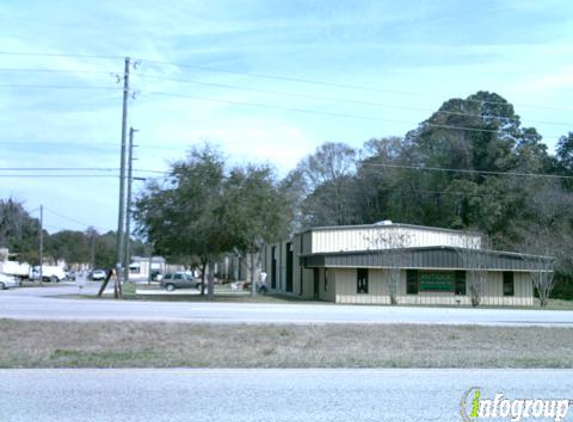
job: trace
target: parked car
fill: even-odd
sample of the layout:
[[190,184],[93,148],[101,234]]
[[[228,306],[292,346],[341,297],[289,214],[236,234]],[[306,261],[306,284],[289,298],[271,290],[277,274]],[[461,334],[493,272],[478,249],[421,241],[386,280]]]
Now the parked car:
[[185,272],[167,273],[160,282],[161,287],[168,291],[172,291],[178,288],[198,288],[202,280],[193,277]]
[[163,279],[163,275],[160,271],[156,270],[155,270],[151,272],[151,280],[154,281],[160,281]]
[[94,270],[93,270],[90,276],[91,280],[96,281],[106,280],[107,274],[105,270],[101,269],[96,269]]
[[12,276],[5,275],[0,273],[0,290],[4,290],[10,288],[19,287],[20,283],[18,279]]

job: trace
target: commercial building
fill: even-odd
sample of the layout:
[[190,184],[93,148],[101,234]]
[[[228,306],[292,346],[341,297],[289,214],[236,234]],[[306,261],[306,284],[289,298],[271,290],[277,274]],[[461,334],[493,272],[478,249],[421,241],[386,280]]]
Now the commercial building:
[[385,221],[371,225],[322,227],[313,228],[297,234],[287,241],[265,246],[263,265],[268,275],[267,284],[270,291],[281,292],[305,298],[340,303],[367,304],[389,304],[394,301],[400,304],[471,305],[471,290],[482,282],[481,305],[530,306],[534,304],[534,293],[531,275],[536,272],[552,272],[553,258],[540,256],[484,249],[480,235],[465,232],[431,227],[398,224]]

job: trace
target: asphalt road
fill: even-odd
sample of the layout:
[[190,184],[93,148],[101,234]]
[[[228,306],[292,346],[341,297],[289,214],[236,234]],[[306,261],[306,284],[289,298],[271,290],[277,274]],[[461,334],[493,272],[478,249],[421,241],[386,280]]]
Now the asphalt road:
[[[377,323],[466,324],[517,326],[573,326],[573,311],[551,311],[535,309],[488,309],[420,307],[360,306],[306,303],[286,304],[212,303],[160,302],[146,301],[142,302],[126,301],[56,298],[49,295],[77,294],[78,288],[72,284],[39,288],[23,288],[0,292],[0,318],[88,321],[95,320],[119,320],[164,321],[219,323],[292,323],[298,324],[315,323]],[[98,286],[93,284],[88,288],[95,292]]]
[[[473,386],[481,388],[482,398],[493,398],[498,392],[508,399],[573,399],[573,370],[294,370],[136,370],[41,370],[35,370],[0,370],[0,402],[2,406],[2,421],[69,422],[141,421],[168,422],[249,422],[392,421],[462,421],[460,403],[465,392]],[[564,420],[573,420],[572,411]]]

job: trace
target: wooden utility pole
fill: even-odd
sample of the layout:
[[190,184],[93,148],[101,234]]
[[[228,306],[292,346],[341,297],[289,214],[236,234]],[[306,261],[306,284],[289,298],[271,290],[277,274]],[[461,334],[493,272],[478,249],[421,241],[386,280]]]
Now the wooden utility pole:
[[129,91],[130,58],[126,56],[123,79],[123,105],[122,124],[121,147],[120,175],[119,198],[119,204],[118,225],[116,251],[117,256],[116,265],[116,277],[121,277],[121,268],[123,261],[123,249],[125,221],[124,213],[125,209],[125,178],[126,150],[127,124]]
[[125,214],[126,218],[124,244],[123,262],[124,274],[124,282],[129,282],[130,248],[130,228],[132,195],[133,167],[133,139],[134,133],[138,131],[131,126],[129,133],[128,166],[127,187],[127,197]]
[[92,272],[95,268],[95,232],[92,232],[91,239],[91,270]]
[[43,283],[43,205],[40,205],[40,223],[39,244],[39,282],[41,286]]

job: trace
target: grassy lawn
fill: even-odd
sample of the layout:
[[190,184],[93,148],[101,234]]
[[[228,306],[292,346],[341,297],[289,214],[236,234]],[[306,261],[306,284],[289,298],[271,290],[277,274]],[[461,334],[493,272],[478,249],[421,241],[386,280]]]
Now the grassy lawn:
[[507,368],[573,368],[573,357],[570,346],[573,342],[573,328],[444,326],[394,325],[313,325],[309,326],[219,325],[175,323],[123,322],[88,322],[84,323],[68,322],[20,321],[1,319],[0,324],[0,367],[7,368],[25,367],[165,367],[300,368],[304,367],[365,368],[408,367],[435,368]]

